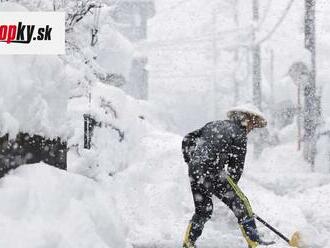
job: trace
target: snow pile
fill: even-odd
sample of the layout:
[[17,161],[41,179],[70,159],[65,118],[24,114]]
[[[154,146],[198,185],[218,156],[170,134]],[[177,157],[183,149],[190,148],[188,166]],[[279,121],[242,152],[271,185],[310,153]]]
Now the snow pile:
[[130,165],[128,169],[118,174],[114,179],[112,188],[116,187],[116,199],[121,205],[120,209],[123,217],[130,227],[129,240],[137,247],[173,247],[181,242],[184,228],[188,219],[185,218],[186,212],[193,204],[190,194],[189,182],[187,174],[187,168],[182,159],[179,145],[181,140],[181,137],[168,133],[153,131],[140,140],[140,144],[133,152],[137,155]]
[[[67,32],[66,37],[69,42],[66,47],[74,50],[78,49],[78,54],[82,55],[86,61],[87,59],[89,64],[95,64],[94,66],[99,72],[113,73],[124,76],[127,79],[129,75],[134,52],[134,48],[128,39],[121,34],[116,28],[114,21],[111,16],[111,12],[114,8],[109,1],[105,1],[102,5],[102,7],[99,11],[99,18],[96,22],[96,10],[94,9],[92,13],[85,16],[81,21],[74,25],[74,27],[71,31]],[[72,0],[72,4],[66,4],[62,5],[59,11],[65,11],[71,15],[75,13],[74,5]],[[91,48],[91,32],[92,28],[97,28],[98,32],[96,37],[97,41],[95,45]]]
[[69,95],[69,83],[66,77],[66,69],[61,60],[54,56],[0,56],[0,63],[1,67],[0,82],[1,89],[0,98],[0,123],[1,135],[8,132],[13,137],[18,131],[44,135],[48,137],[67,136],[68,132],[66,125],[67,102]]
[[8,248],[22,247],[26,248],[49,247],[75,247],[88,248],[92,247],[107,248],[129,247],[126,243],[126,229],[117,211],[115,201],[107,192],[102,189],[101,185],[85,177],[73,174],[41,164],[22,166],[0,181],[1,186],[0,195],[2,202],[0,208],[0,246]]
[[[76,151],[69,153],[69,169],[88,176],[95,177],[114,174],[125,169],[140,156],[140,139],[156,128],[162,128],[163,125],[158,120],[158,115],[155,108],[147,102],[137,100],[125,94],[122,90],[112,86],[99,83],[95,83],[91,88],[91,103],[88,97],[72,98],[69,103],[70,125],[75,131],[73,137],[69,139],[69,146],[74,147],[78,147]],[[92,144],[92,149],[89,151],[83,149],[84,136],[84,125],[83,114],[90,114],[98,124],[96,126],[93,133]]]

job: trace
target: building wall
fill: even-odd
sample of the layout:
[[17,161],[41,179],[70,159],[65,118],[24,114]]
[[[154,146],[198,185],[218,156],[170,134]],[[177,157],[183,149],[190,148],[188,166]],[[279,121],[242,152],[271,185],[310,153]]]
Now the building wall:
[[[154,15],[154,5],[153,1],[147,0],[149,1],[124,1],[119,3],[116,9],[113,14],[113,17],[118,24],[118,28],[121,33],[125,36],[132,42],[136,42],[147,39],[147,25],[148,19]],[[130,74],[128,79],[128,83],[122,87],[127,93],[138,99],[148,99],[148,72],[146,68],[147,62],[148,61],[147,57],[140,56],[133,59]]]

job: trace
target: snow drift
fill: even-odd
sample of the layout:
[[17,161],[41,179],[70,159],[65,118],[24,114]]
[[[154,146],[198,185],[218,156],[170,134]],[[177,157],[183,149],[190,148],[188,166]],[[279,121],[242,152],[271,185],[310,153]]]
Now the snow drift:
[[15,248],[22,247],[26,248],[57,247],[75,247],[88,248],[92,247],[103,248],[128,247],[125,242],[126,230],[116,208],[115,200],[99,184],[88,178],[56,169],[43,164],[22,166],[0,181],[0,196],[2,203],[0,207],[0,247]]

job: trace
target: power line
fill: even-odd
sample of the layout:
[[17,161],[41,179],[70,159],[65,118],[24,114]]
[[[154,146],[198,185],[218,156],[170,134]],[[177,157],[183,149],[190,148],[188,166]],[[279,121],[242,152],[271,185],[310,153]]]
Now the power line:
[[[164,14],[168,13],[169,11],[173,11],[175,9],[188,2],[192,1],[194,0],[183,0],[179,2],[180,3],[175,4],[172,6],[164,10],[163,10],[156,12],[156,18],[159,17]],[[209,5],[209,4],[219,0],[208,0],[210,1],[206,4],[205,4],[204,8]]]
[[266,18],[268,15],[270,8],[272,4],[272,0],[268,0],[266,8],[264,11],[263,16],[259,24],[258,25],[258,29],[260,29],[264,23],[266,19]]
[[[205,34],[201,36],[189,37],[184,37],[176,39],[170,40],[159,40],[140,43],[139,46],[148,46],[149,48],[152,46],[158,46],[156,47],[165,46],[179,46],[186,45],[203,42],[212,42],[212,41],[214,37],[214,33],[208,33],[210,34]],[[218,40],[220,35],[228,34],[239,35],[241,35],[242,34],[238,32],[240,31],[244,31],[249,34],[250,32],[251,27],[245,27],[241,28],[231,29],[219,31],[215,34]],[[223,39],[228,38],[228,36],[224,37],[225,36],[220,37]]]
[[295,0],[290,0],[290,1],[287,6],[283,14],[275,25],[267,35],[263,38],[257,42],[255,43],[258,44],[260,44],[259,45],[271,38],[272,35],[276,32],[278,28],[282,23],[287,15],[293,4]]
[[[211,42],[214,35],[213,33],[207,33],[209,34],[204,34],[200,36],[190,37],[184,37],[172,40],[159,40],[148,42],[143,42],[146,43],[141,45],[156,46],[170,46],[174,44],[175,45],[179,46],[178,42],[179,43],[183,43],[188,44],[203,42]],[[269,39],[273,35],[284,20],[292,6],[294,2],[294,0],[290,0],[283,14],[275,25],[267,35],[256,43],[260,44],[264,42]],[[247,27],[226,30],[220,31],[216,33],[217,36],[222,35],[228,33],[235,33],[241,31],[246,31],[246,30],[252,28],[249,26],[245,26]],[[273,0],[269,0],[262,20],[258,28],[259,29],[264,22],[266,18],[266,16],[269,11],[272,1]],[[176,8],[184,3],[193,0],[183,0],[177,4],[171,8]],[[250,30],[249,30],[246,32],[250,32]]]
[[[195,79],[202,78],[211,78],[212,76],[211,74],[207,74],[193,75],[174,75],[170,74],[166,75],[158,74],[158,73],[155,75],[151,75],[152,78],[162,78],[166,79],[165,78],[171,79],[188,78],[197,78]],[[153,71],[150,72],[153,73]]]

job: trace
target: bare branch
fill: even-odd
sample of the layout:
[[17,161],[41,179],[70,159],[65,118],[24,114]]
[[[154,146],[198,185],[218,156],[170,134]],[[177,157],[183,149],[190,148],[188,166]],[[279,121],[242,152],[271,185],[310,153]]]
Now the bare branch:
[[75,13],[69,13],[67,16],[66,24],[67,22],[66,32],[68,32],[72,31],[74,25],[81,21],[88,13],[91,13],[91,10],[95,8],[99,8],[101,7],[93,2],[89,3],[84,3],[80,6],[77,6],[77,9]]

